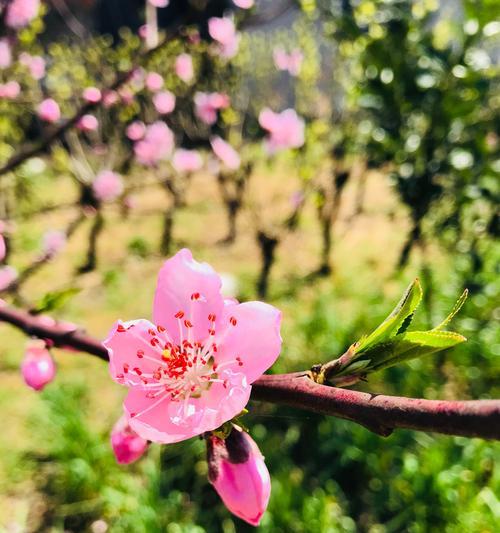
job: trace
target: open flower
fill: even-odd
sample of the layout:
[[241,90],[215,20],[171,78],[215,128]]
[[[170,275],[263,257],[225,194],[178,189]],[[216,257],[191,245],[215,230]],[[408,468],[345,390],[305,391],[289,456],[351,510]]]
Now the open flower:
[[269,136],[267,140],[267,148],[270,153],[289,148],[297,148],[302,146],[305,140],[304,135],[305,124],[303,119],[299,117],[294,109],[287,109],[279,113],[274,113],[270,108],[264,108],[259,115],[259,123],[261,127],[269,132]]
[[111,444],[116,459],[119,464],[129,464],[139,459],[147,449],[148,445],[148,441],[142,438],[131,429],[125,417],[123,415],[116,423],[113,428],[111,434]]
[[174,136],[172,131],[163,121],[157,121],[146,127],[143,138],[134,144],[134,151],[137,161],[142,164],[149,166],[155,165],[160,161],[166,159],[172,152],[174,145]]
[[290,75],[294,76],[298,76],[300,72],[303,60],[303,54],[300,49],[295,49],[288,54],[282,47],[276,47],[273,51],[273,57],[274,63],[277,69],[284,71],[288,71]]
[[230,101],[227,94],[214,92],[210,93],[200,92],[196,92],[194,96],[195,112],[196,116],[206,124],[209,125],[213,125],[217,120],[217,114],[218,110],[229,107]]
[[40,5],[40,0],[13,0],[8,4],[5,19],[5,24],[9,27],[17,30],[27,26],[31,21],[31,20],[37,16]]
[[257,445],[249,435],[237,427],[233,427],[228,437],[223,439],[211,434],[207,439],[207,456],[209,471],[209,479],[226,506],[232,513],[254,526],[258,525],[267,507],[270,498],[271,486],[270,476],[261,453]]
[[240,413],[250,399],[251,385],[278,357],[281,347],[280,327],[281,313],[276,308],[261,302],[238,303],[234,300],[224,300],[221,294],[221,279],[209,264],[196,262],[190,251],[184,248],[165,263],[159,274],[153,308],[153,323],[143,319],[116,323],[104,343],[109,355],[111,376],[114,380],[130,389],[124,403],[124,410],[131,427],[142,438],[161,443],[173,443],[213,430]]

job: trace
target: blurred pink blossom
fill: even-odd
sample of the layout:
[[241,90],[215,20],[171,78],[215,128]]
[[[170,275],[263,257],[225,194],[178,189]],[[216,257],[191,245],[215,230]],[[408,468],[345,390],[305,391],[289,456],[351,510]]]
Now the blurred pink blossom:
[[129,464],[139,459],[148,448],[148,441],[139,436],[134,430],[132,430],[125,416],[122,416],[116,423],[113,428],[111,434],[111,444],[116,459],[119,464]]
[[10,44],[7,38],[2,38],[0,41],[0,69],[6,68],[10,66],[12,61],[12,56]]
[[268,108],[264,108],[259,115],[259,123],[263,129],[267,130],[270,134],[267,140],[267,147],[270,153],[289,148],[298,148],[304,144],[304,133],[305,125],[303,119],[299,117],[294,109],[287,109],[279,113],[275,113]]
[[276,47],[273,52],[273,57],[275,65],[279,70],[284,70],[288,71],[290,75],[295,76],[299,75],[303,60],[303,54],[300,49],[295,49],[288,54],[285,51],[282,47]]
[[28,25],[31,21],[31,20],[37,16],[40,5],[40,0],[11,0],[10,4],[8,5],[5,17],[5,25],[14,29],[19,29]]
[[163,87],[164,81],[163,77],[159,74],[155,72],[149,72],[146,76],[145,81],[145,85],[148,90],[152,92],[157,92]]
[[103,97],[103,103],[104,107],[108,108],[112,106],[117,103],[119,97],[117,92],[113,90],[109,90],[104,92]]
[[93,191],[96,198],[101,201],[110,202],[114,200],[121,195],[124,189],[123,180],[121,175],[110,170],[104,170],[99,173],[92,184]]
[[172,164],[175,169],[179,172],[194,172],[200,169],[203,165],[203,161],[201,156],[197,150],[176,149],[174,153],[172,160]]
[[46,66],[44,58],[41,56],[31,56],[28,52],[24,52],[20,54],[19,59],[20,63],[29,69],[31,76],[36,80],[42,79],[45,75],[45,68]]
[[196,92],[194,96],[195,113],[198,118],[208,125],[213,125],[217,120],[217,111],[221,109],[229,106],[230,102],[229,98],[226,94],[214,92],[210,93]]
[[256,443],[246,432],[234,427],[228,437],[224,440],[212,435],[208,439],[208,456],[209,480],[229,510],[235,515],[254,526],[259,524],[268,504],[271,491],[271,483],[270,476],[262,455]]
[[213,430],[242,411],[250,397],[251,385],[278,357],[281,347],[280,325],[281,313],[276,308],[261,302],[248,302],[240,304],[233,300],[225,300],[220,292],[222,281],[210,265],[194,261],[190,250],[184,249],[165,262],[159,274],[153,307],[153,323],[143,319],[126,322],[117,321],[103,344],[108,350],[111,377],[118,383],[128,387],[129,391],[124,403],[124,411],[130,425],[142,438],[161,443],[173,443]]
[[0,235],[0,262],[1,260],[2,262],[6,255],[6,245],[4,237],[1,233]]
[[123,103],[127,105],[131,104],[134,100],[135,96],[133,91],[129,88],[125,87],[122,87],[119,92],[119,95]]
[[60,230],[49,230],[44,234],[42,242],[42,250],[44,255],[51,257],[53,257],[63,250],[66,244],[67,238],[65,232]]
[[9,265],[4,266],[0,267],[0,292],[6,289],[17,279],[18,275],[18,270],[13,267]]
[[228,143],[218,136],[210,137],[210,142],[212,149],[214,153],[222,162],[227,168],[231,170],[235,170],[239,168],[241,161],[240,157],[236,150]]
[[19,95],[21,91],[21,87],[17,81],[9,81],[4,84],[0,84],[0,98],[11,99],[15,99]]
[[55,100],[51,98],[46,98],[48,99],[43,100],[38,107],[38,115],[41,120],[51,123],[58,121],[61,115],[59,106]]
[[238,7],[242,9],[248,9],[254,6],[254,0],[233,0],[233,3]]
[[37,391],[41,390],[54,379],[56,373],[56,369],[54,361],[46,346],[45,341],[36,339],[28,342],[25,353],[25,356],[21,365],[21,371],[26,384],[30,387]]
[[208,28],[210,36],[220,44],[220,53],[222,57],[229,58],[233,57],[237,53],[239,44],[239,36],[236,31],[234,23],[231,18],[223,17],[222,18],[216,17],[211,17],[208,22]]
[[167,125],[163,121],[158,121],[146,127],[146,132],[143,139],[135,143],[134,148],[135,156],[139,163],[150,166],[155,164],[162,160],[168,158],[172,151],[174,146],[174,137],[173,133]]
[[90,114],[84,114],[79,120],[77,124],[77,128],[82,131],[88,132],[97,130],[99,126],[98,119],[94,115]]
[[175,71],[177,75],[180,79],[186,83],[189,83],[192,79],[194,75],[193,63],[192,58],[189,54],[185,53],[178,55],[175,62]]
[[164,90],[154,95],[153,99],[153,103],[157,112],[160,114],[168,114],[172,112],[175,108],[176,98],[174,94],[168,90]]
[[158,8],[162,8],[168,6],[169,4],[169,0],[147,0],[151,5]]
[[101,91],[98,88],[94,87],[88,87],[84,89],[83,93],[83,97],[86,102],[93,103],[99,103],[102,97]]
[[143,138],[146,132],[146,128],[145,124],[141,121],[134,121],[127,126],[126,131],[126,135],[129,139],[133,141],[137,141]]

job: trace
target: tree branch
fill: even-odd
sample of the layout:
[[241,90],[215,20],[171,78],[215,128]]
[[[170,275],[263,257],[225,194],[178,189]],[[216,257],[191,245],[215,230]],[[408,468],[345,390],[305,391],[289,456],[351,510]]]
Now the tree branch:
[[[417,399],[374,394],[316,384],[309,376],[309,371],[288,374],[264,375],[253,384],[252,400],[265,401],[349,420],[357,423],[382,436],[389,436],[393,430],[401,428],[469,437],[500,440],[500,400],[449,401]],[[4,303],[0,307],[0,322],[6,322],[18,328],[27,334],[50,341],[54,345],[62,348],[69,347],[96,356],[105,361],[109,360],[107,352],[99,340],[93,338],[78,330],[71,332],[56,323],[52,325],[48,325],[38,317],[21,310],[15,309]]]

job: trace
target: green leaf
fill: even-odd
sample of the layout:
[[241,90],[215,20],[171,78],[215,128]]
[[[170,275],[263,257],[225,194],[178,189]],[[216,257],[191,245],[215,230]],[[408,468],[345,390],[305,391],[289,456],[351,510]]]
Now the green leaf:
[[432,331],[436,331],[441,330],[447,326],[454,317],[460,310],[464,304],[467,298],[468,294],[468,289],[465,289],[464,291],[455,304],[454,307],[450,313],[439,325],[435,327]]
[[80,292],[80,288],[73,287],[49,292],[44,295],[39,302],[35,305],[34,310],[37,314],[53,311],[60,308],[64,305],[74,296]]
[[394,336],[403,333],[411,323],[414,313],[422,298],[422,290],[419,279],[417,277],[410,285],[399,302],[389,316],[368,336],[360,340],[356,351],[359,353],[364,352],[371,347],[384,342]]

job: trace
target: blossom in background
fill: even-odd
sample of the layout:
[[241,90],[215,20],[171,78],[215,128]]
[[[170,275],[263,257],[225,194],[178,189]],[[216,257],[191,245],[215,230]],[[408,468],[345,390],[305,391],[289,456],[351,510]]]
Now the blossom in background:
[[98,200],[106,202],[110,202],[114,200],[123,193],[124,187],[121,175],[110,170],[104,170],[99,173],[92,184],[93,193]]
[[17,269],[9,265],[0,267],[0,291],[3,291],[9,287],[18,277],[18,273]]
[[262,455],[255,441],[245,432],[234,426],[226,440],[211,434],[207,439],[208,476],[210,481],[226,506],[232,513],[254,526],[258,525],[267,507],[271,491],[271,483],[270,476]]
[[276,308],[261,302],[239,303],[235,300],[225,300],[221,294],[221,279],[210,265],[194,261],[190,250],[184,249],[165,262],[159,274],[153,307],[153,323],[143,319],[116,323],[104,343],[109,355],[111,376],[118,383],[128,387],[129,391],[124,403],[124,410],[130,425],[142,438],[161,443],[178,442],[217,428],[240,413],[249,400],[252,384],[278,357],[281,347],[280,325],[281,313]]
[[305,126],[303,119],[299,117],[294,109],[287,109],[279,113],[275,113],[267,107],[259,113],[259,123],[261,127],[269,132],[269,136],[267,139],[267,147],[270,153],[289,148],[298,148],[304,144]]
[[153,103],[157,112],[160,114],[168,114],[172,112],[175,108],[176,98],[172,92],[167,90],[156,93],[153,98]]
[[151,5],[158,8],[162,8],[168,6],[169,4],[169,0],[147,0]]
[[228,143],[218,136],[214,136],[210,138],[210,142],[212,149],[214,153],[227,168],[231,170],[235,170],[239,168],[241,161],[240,157],[236,150]]
[[135,157],[139,163],[150,166],[156,164],[160,161],[169,157],[174,147],[174,137],[173,133],[163,121],[157,121],[146,127],[146,131],[143,139],[135,143],[134,148]]
[[214,92],[210,93],[200,92],[196,92],[194,96],[195,112],[196,116],[203,122],[208,125],[213,125],[217,120],[217,111],[228,107],[230,103],[229,97],[223,93]]
[[233,0],[233,3],[238,7],[242,9],[248,9],[254,6],[254,0]]
[[11,0],[10,4],[6,7],[5,24],[9,27],[15,29],[20,29],[28,25],[32,19],[36,17],[38,13],[40,5],[40,0]]
[[277,69],[285,71],[288,71],[290,75],[294,76],[298,76],[300,72],[303,60],[303,54],[300,49],[295,49],[288,54],[285,51],[282,47],[276,47],[273,51],[273,57],[274,63]]
[[94,115],[90,114],[86,114],[81,117],[77,123],[77,128],[82,131],[88,132],[97,130],[99,126],[98,119]]
[[56,373],[56,369],[54,361],[43,340],[32,340],[28,342],[24,358],[21,365],[21,371],[26,384],[30,387],[37,391],[41,390],[54,379]]
[[67,238],[65,232],[60,230],[48,230],[44,235],[42,241],[42,251],[45,256],[53,257],[63,250],[66,244]]
[[118,102],[119,96],[117,92],[113,90],[109,90],[105,91],[102,98],[104,107],[108,108],[112,106]]
[[3,261],[4,257],[5,258],[7,250],[5,240],[2,234],[0,234],[0,261]]
[[29,70],[32,77],[36,80],[42,79],[45,75],[45,70],[46,66],[44,58],[41,56],[32,56],[26,52],[22,52],[19,57],[19,62]]
[[145,85],[148,90],[152,92],[156,92],[161,90],[163,86],[164,82],[163,77],[159,74],[155,72],[149,72],[146,76],[145,81]]
[[102,96],[101,92],[98,88],[94,87],[88,87],[84,89],[83,94],[82,94],[85,101],[91,103],[97,103],[101,101]]
[[231,58],[237,53],[239,44],[239,36],[236,31],[234,23],[232,19],[225,17],[211,17],[208,21],[208,30],[210,35],[220,46],[220,55],[225,58]]
[[203,164],[202,158],[198,151],[194,150],[178,149],[174,152],[172,159],[172,164],[177,172],[194,172],[202,168]]
[[193,79],[194,73],[192,57],[188,53],[183,53],[176,57],[175,64],[175,71],[177,75],[180,79],[186,83],[188,83]]
[[12,59],[11,47],[9,41],[5,37],[0,40],[0,70],[8,67],[11,65]]
[[116,459],[119,464],[129,464],[139,459],[148,448],[148,441],[140,437],[136,432],[132,430],[124,415],[116,422],[111,433],[111,444]]
[[14,99],[20,94],[21,88],[17,81],[9,81],[4,84],[0,84],[0,99],[4,98],[7,99]]
[[61,114],[59,106],[55,100],[51,98],[46,98],[48,99],[43,100],[38,107],[38,115],[40,119],[46,122],[52,123],[58,121],[60,118]]
[[126,135],[129,139],[133,141],[137,141],[143,138],[146,132],[146,128],[145,124],[141,121],[134,121],[127,126],[126,131]]

